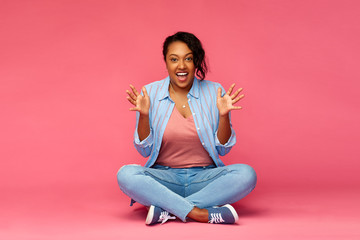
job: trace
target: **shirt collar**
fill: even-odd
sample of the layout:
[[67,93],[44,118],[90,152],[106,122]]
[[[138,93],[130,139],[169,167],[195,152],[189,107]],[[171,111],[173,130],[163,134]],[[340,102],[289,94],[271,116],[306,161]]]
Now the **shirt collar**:
[[[170,99],[169,93],[168,89],[169,89],[170,80],[169,75],[168,77],[164,79],[164,82],[161,88],[159,95],[160,96],[158,100],[160,101],[165,99],[168,98]],[[194,76],[194,81],[189,93],[192,97],[199,98],[200,93],[200,89],[199,85],[200,80],[195,77]]]
[[200,80],[195,77],[194,76],[194,81],[192,87],[189,92],[190,95],[196,98],[199,98],[200,94]]

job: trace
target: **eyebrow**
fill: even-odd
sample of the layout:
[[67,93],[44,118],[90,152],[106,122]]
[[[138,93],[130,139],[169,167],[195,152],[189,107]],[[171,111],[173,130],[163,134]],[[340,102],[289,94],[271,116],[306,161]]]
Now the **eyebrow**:
[[[169,56],[175,55],[174,56],[178,57],[178,55],[174,54],[170,54]],[[190,54],[193,54],[193,52],[190,52],[185,55],[186,56]]]

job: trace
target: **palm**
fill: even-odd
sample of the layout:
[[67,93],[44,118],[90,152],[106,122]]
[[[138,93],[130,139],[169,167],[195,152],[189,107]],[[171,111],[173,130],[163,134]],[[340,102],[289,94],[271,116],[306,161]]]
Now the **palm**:
[[221,115],[225,115],[230,111],[231,111],[233,105],[232,104],[232,100],[230,96],[226,94],[223,97],[219,98],[217,98],[217,106],[219,110],[219,114]]
[[130,87],[132,90],[132,92],[128,91],[129,90],[126,91],[128,95],[127,100],[135,107],[130,108],[131,111],[138,111],[140,114],[147,115],[149,114],[150,103],[150,99],[144,86],[142,89],[144,95],[140,94],[131,84]]
[[242,88],[239,89],[232,94],[231,94],[235,86],[235,84],[232,84],[230,88],[226,93],[225,95],[221,97],[221,91],[220,87],[218,90],[217,101],[217,105],[219,112],[220,116],[224,116],[233,110],[241,109],[241,107],[240,106],[236,106],[232,105],[234,104],[240,100],[240,99],[245,96],[243,94],[239,96],[240,91],[241,93]]
[[138,111],[142,114],[148,115],[150,106],[150,100],[149,96],[142,96],[140,93],[137,97],[136,102],[136,107],[135,107],[137,111]]

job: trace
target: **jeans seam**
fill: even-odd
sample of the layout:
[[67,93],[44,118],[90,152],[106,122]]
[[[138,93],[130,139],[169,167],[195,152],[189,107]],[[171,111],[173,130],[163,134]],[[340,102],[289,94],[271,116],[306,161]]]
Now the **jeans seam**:
[[200,183],[208,181],[208,180],[216,178],[218,176],[224,172],[224,171],[229,172],[231,172],[226,169],[224,169],[215,175],[211,177],[204,179],[203,179],[200,181],[195,181],[190,184],[196,183]]
[[184,185],[182,184],[180,184],[168,181],[161,178],[157,176],[156,176],[150,172],[145,170],[144,173],[147,174],[151,175],[153,178],[158,179],[164,182],[177,185],[180,186]]

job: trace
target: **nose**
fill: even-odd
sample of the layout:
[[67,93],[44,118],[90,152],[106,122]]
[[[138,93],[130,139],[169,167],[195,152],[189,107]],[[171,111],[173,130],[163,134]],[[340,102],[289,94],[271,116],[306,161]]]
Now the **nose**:
[[186,67],[185,63],[182,59],[181,61],[180,59],[178,67],[180,69],[185,69]]

